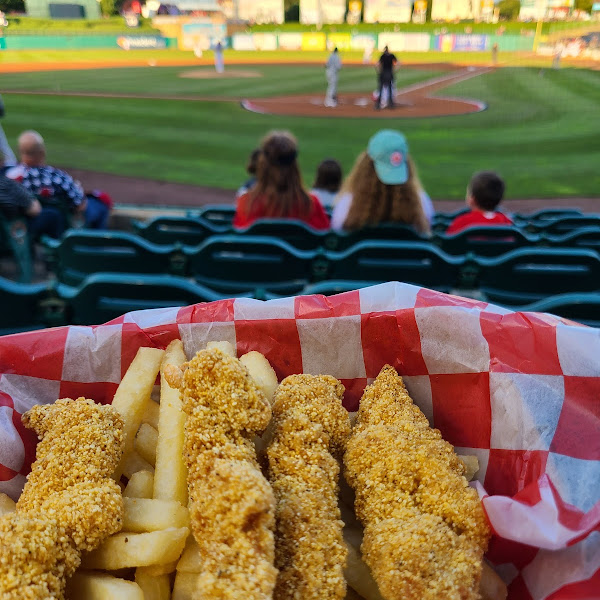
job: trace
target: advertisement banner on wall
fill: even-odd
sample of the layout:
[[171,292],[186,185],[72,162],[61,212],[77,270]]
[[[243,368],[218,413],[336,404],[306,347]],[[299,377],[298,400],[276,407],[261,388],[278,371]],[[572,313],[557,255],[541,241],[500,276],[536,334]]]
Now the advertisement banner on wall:
[[479,18],[481,10],[481,1],[475,0],[432,0],[432,6],[431,19],[441,21],[470,19]]
[[410,22],[412,13],[412,0],[365,0],[363,21],[370,23],[391,23]]
[[181,33],[179,37],[179,48],[183,50],[208,50],[214,47],[220,41],[225,48],[227,45],[227,33],[225,24],[214,23],[209,19],[195,19],[181,25]]
[[275,34],[267,33],[256,33],[254,34],[239,33],[232,35],[232,47],[236,50],[277,50],[277,37]]
[[327,49],[331,51],[336,47],[341,51],[347,51],[352,50],[352,35],[349,33],[329,33],[327,36]]
[[300,22],[304,24],[320,24],[343,23],[346,12],[346,0],[300,0]]
[[163,49],[167,47],[166,38],[159,36],[119,36],[117,39],[117,45],[124,50],[141,49]]
[[278,48],[285,50],[302,50],[302,33],[282,33],[278,35]]
[[418,52],[425,52],[430,50],[430,35],[425,33],[416,33],[412,34],[400,33],[384,33],[379,33],[378,40],[378,50],[382,51],[387,45],[391,52],[413,51]]
[[261,0],[258,2],[255,0],[238,0],[238,18],[250,23],[265,24],[273,23],[280,24],[284,22],[284,9],[283,0]]
[[352,34],[351,43],[351,50],[370,50],[374,49],[377,45],[377,34]]
[[443,52],[461,51],[465,52],[472,51],[478,52],[485,51],[487,47],[488,36],[484,35],[468,34],[448,34],[436,36],[435,48]]
[[322,51],[326,50],[326,33],[303,33],[302,36],[301,49],[304,51]]

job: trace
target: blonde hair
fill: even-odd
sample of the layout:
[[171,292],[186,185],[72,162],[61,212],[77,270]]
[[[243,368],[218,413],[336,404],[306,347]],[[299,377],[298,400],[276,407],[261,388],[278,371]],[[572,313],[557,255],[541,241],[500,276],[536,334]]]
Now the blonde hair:
[[387,185],[381,182],[377,176],[373,162],[366,152],[362,152],[358,157],[352,170],[342,186],[339,196],[349,192],[352,196],[352,202],[347,216],[342,227],[346,230],[354,230],[369,226],[373,226],[386,222],[404,223],[412,226],[421,233],[430,234],[430,227],[423,209],[420,197],[422,187],[414,164],[411,158],[407,156],[407,163],[409,175],[408,179],[404,184],[392,185]]
[[289,131],[272,131],[262,140],[257,166],[257,181],[250,192],[247,207],[248,214],[252,214],[253,208],[260,203],[264,216],[277,217],[284,217],[294,214],[301,216],[307,216],[311,213],[312,203],[308,193],[304,188],[297,162],[297,140]]

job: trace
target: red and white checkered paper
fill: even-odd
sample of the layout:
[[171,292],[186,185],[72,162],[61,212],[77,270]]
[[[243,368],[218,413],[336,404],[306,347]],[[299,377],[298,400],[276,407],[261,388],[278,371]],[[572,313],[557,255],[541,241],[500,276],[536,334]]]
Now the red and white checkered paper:
[[256,349],[268,358],[280,379],[292,373],[331,374],[346,385],[345,407],[355,411],[364,388],[388,362],[403,376],[413,399],[459,453],[478,455],[480,466],[477,485],[495,533],[487,556],[508,585],[510,600],[585,600],[600,598],[600,329],[586,328],[548,315],[510,312],[497,307],[404,284],[390,283],[328,297],[308,296],[264,302],[247,299],[226,300],[194,306],[133,312],[102,326],[58,328],[0,338],[0,491],[18,497],[35,454],[35,436],[21,425],[20,415],[37,403],[52,403],[56,398],[85,396],[108,404],[139,346],[163,347],[180,336],[190,357],[210,340],[229,340],[241,354]]

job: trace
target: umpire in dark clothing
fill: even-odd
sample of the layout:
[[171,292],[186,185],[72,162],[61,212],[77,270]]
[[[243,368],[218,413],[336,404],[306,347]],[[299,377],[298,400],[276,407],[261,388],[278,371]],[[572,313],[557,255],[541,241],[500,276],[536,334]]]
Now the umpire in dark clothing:
[[388,47],[384,46],[384,51],[380,57],[377,65],[379,77],[379,83],[378,96],[374,107],[379,110],[381,103],[381,98],[384,87],[388,89],[389,96],[388,108],[393,108],[394,104],[392,92],[394,77],[394,68],[398,61],[396,57],[393,53],[390,53]]

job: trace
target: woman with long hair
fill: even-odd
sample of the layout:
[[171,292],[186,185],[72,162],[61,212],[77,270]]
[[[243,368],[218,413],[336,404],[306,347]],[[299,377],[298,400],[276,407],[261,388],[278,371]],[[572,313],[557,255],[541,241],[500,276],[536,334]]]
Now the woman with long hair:
[[238,198],[236,213],[232,224],[237,228],[245,228],[259,218],[286,218],[302,220],[316,229],[329,229],[329,219],[318,199],[304,188],[297,162],[298,149],[295,137],[288,131],[272,131],[262,140],[257,167],[257,181],[247,193]]
[[430,218],[433,212],[430,199],[424,191],[419,179],[414,163],[409,155],[408,145],[404,136],[399,132],[392,130],[381,130],[369,140],[367,150],[359,155],[352,170],[343,184],[332,215],[331,227],[335,230],[357,230],[361,228],[391,222],[408,224],[413,227],[421,234],[431,235]]

